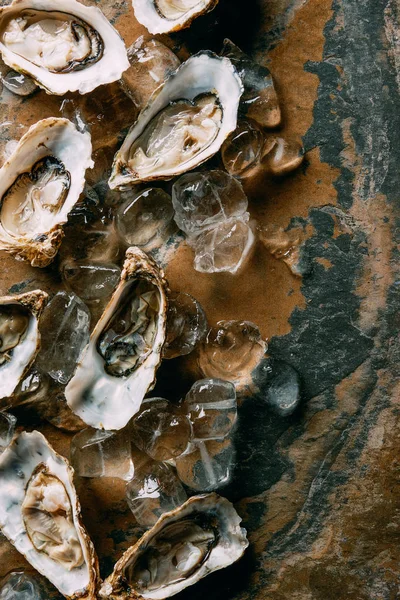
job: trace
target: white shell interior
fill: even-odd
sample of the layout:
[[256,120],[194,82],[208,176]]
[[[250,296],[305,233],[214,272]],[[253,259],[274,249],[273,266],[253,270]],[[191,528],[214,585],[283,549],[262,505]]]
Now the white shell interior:
[[[191,57],[176,70],[161,87],[157,89],[151,97],[148,104],[139,115],[136,123],[130,130],[115,158],[109,184],[111,190],[125,185],[153,179],[168,179],[191,170],[212,156],[217,152],[228,135],[236,128],[238,107],[243,88],[241,81],[234,67],[229,59],[220,57],[210,52],[204,52]],[[158,113],[172,102],[178,100],[194,100],[198,95],[212,93],[216,95],[222,109],[222,121],[219,132],[213,142],[191,160],[177,166],[172,170],[166,170],[161,167],[148,178],[141,180],[131,173],[121,174],[121,167],[127,164],[130,149],[135,140],[140,136],[150,122]]]
[[157,9],[154,0],[132,0],[132,4],[134,9],[136,19],[147,28],[150,33],[157,34],[166,33],[184,28],[188,24],[195,18],[205,12],[215,4],[215,0],[198,0],[189,10],[182,12],[182,15],[174,19],[170,19],[163,17]]
[[101,85],[118,80],[129,65],[126,48],[122,39],[117,31],[109,22],[99,8],[93,6],[89,7],[74,0],[22,0],[14,0],[11,4],[0,9],[0,35],[4,20],[15,13],[15,17],[23,9],[33,9],[43,11],[61,11],[76,16],[90,25],[98,32],[104,42],[104,49],[103,56],[96,62],[81,70],[68,73],[53,73],[43,68],[38,66],[7,48],[0,40],[0,52],[6,64],[17,70],[28,74],[42,87],[50,93],[58,95],[76,91],[82,94],[86,94]]
[[[73,471],[65,459],[55,453],[41,433],[35,431],[31,433],[22,432],[0,457],[0,524],[3,532],[21,554],[23,554],[33,567],[52,582],[64,596],[71,596],[86,589],[90,582],[91,577],[89,565],[91,565],[92,559],[79,522],[79,517],[77,509],[78,503],[75,489],[72,481]],[[81,567],[69,571],[43,553],[38,552],[32,544],[26,531],[21,512],[21,508],[26,488],[34,470],[40,464],[45,464],[51,473],[55,475],[64,485],[72,505],[74,523],[82,546],[85,562]]]

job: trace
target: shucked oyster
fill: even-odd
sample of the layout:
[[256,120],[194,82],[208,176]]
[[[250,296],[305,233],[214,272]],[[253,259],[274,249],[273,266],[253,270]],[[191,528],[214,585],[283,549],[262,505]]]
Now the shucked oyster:
[[91,91],[100,85],[116,81],[129,66],[126,49],[121,38],[99,9],[95,7],[88,7],[74,0],[28,0],[14,0],[11,4],[0,9],[0,52],[5,63],[20,72],[29,74],[48,93],[62,95],[70,91],[78,91],[83,94]]
[[191,22],[199,16],[213,9],[219,0],[132,0],[133,6],[137,20],[145,26],[151,34],[155,34],[166,33],[179,30],[190,26]]
[[127,550],[115,566],[114,571],[103,584],[100,593],[101,597],[121,600],[140,597],[152,600],[161,600],[174,595],[191,585],[210,573],[228,566],[238,560],[243,554],[248,544],[245,530],[240,527],[241,519],[230,502],[215,493],[191,498],[179,508],[163,515],[154,526],[134,546]]
[[132,247],[127,250],[124,266],[119,284],[92,334],[88,345],[84,350],[75,373],[65,390],[66,399],[73,412],[89,425],[110,430],[123,428],[134,414],[138,411],[145,395],[155,382],[155,373],[161,361],[161,352],[165,337],[167,304],[166,293],[167,286],[163,273],[152,260],[138,248]]
[[81,522],[80,508],[73,482],[73,470],[66,460],[53,450],[41,433],[35,431],[31,433],[21,433],[0,457],[0,525],[4,534],[26,558],[34,568],[49,579],[66,598],[94,600],[98,577],[98,567],[97,558],[92,544]]
[[139,115],[137,122],[130,130],[122,146],[115,157],[109,185],[112,189],[139,182],[160,179],[168,179],[194,168],[218,152],[224,140],[236,127],[238,107],[243,88],[236,71],[229,59],[219,57],[210,52],[203,52],[192,57],[182,64],[151,97],[148,104]]
[[19,382],[34,360],[40,347],[40,334],[38,328],[38,320],[46,304],[48,296],[41,289],[16,296],[7,296],[0,298],[0,399],[11,396]]
[[24,135],[13,153],[0,170],[0,249],[30,261],[33,266],[44,267],[53,260],[61,243],[63,235],[62,225],[67,221],[68,214],[76,203],[84,186],[86,169],[94,166],[91,158],[92,146],[89,132],[80,133],[71,122],[65,119],[49,118],[38,122]]

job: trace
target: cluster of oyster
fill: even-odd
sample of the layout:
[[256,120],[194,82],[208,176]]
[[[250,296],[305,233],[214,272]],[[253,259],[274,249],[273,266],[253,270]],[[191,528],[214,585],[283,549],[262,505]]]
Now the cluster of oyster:
[[[239,516],[228,500],[214,494],[192,497],[177,509],[166,514],[118,561],[110,578],[101,584],[94,547],[81,521],[79,501],[73,484],[73,470],[66,460],[55,452],[40,432],[20,433],[0,457],[0,524],[4,534],[38,571],[47,577],[66,598],[168,598],[209,573],[239,560],[248,544]],[[252,109],[252,82],[247,82],[239,66],[246,60],[231,44],[223,57],[204,50],[185,61],[151,95],[115,156],[108,188],[122,190],[142,182],[169,180],[196,168],[218,152],[237,127],[238,113]],[[65,391],[65,399],[72,412],[88,426],[109,431],[122,430],[139,410],[145,397],[155,384],[156,372],[165,351],[168,304],[168,285],[160,266],[138,247],[129,247],[119,282],[92,333]],[[0,170],[0,248],[38,268],[52,263],[62,243],[64,227],[84,188],[86,170],[93,168],[91,135],[64,118],[47,118],[31,126]],[[0,52],[5,63],[20,73],[26,74],[49,94],[63,95],[68,92],[91,93],[96,87],[119,80],[130,64],[123,40],[98,8],[85,6],[74,0],[64,0],[62,10],[57,0],[16,0],[0,9]],[[39,318],[47,302],[47,293],[40,290],[0,299],[0,398],[11,398],[40,351]],[[194,18],[212,9],[219,0],[132,0],[136,18],[155,35],[188,27]],[[279,122],[280,111],[269,114],[269,127]],[[268,74],[269,94],[275,95],[272,79]]]

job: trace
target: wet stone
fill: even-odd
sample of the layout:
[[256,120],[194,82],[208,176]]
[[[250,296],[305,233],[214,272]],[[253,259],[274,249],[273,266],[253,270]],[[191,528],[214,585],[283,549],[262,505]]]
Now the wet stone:
[[188,451],[176,461],[176,467],[179,478],[183,483],[191,489],[200,492],[214,491],[217,490],[230,482],[234,466],[235,453],[233,443],[229,437],[221,440],[217,440],[197,441],[193,443]]
[[228,136],[221,149],[222,160],[225,168],[233,177],[245,178],[254,174],[259,167],[264,151],[264,135],[257,123],[249,120],[241,120],[234,132]]
[[174,183],[172,193],[172,200],[175,213],[175,220],[180,229],[190,236],[197,235],[206,229],[235,218],[239,218],[246,214],[248,203],[247,198],[240,183],[234,177],[220,170],[205,172],[196,172],[183,175]]
[[45,597],[42,593],[37,583],[33,577],[21,571],[15,571],[8,574],[0,583],[0,600],[45,600]]
[[146,41],[141,35],[133,45],[128,48],[128,56],[131,66],[122,74],[121,85],[124,91],[139,109],[143,108],[147,103],[152,93],[167,79],[169,75],[179,67],[180,61],[176,55],[168,48],[163,44],[157,40],[153,39]]
[[186,501],[187,495],[182,484],[177,477],[172,467],[159,461],[159,463],[145,464],[142,469],[136,469],[133,479],[127,483],[126,490],[126,495],[129,506],[138,523],[142,526],[148,528],[154,525],[160,516],[164,513],[176,508]]
[[11,442],[14,434],[17,420],[15,416],[10,414],[6,412],[0,412],[0,453],[2,453],[8,446]]
[[41,349],[36,361],[37,366],[58,382],[64,384],[68,383],[74,372],[80,355],[89,340],[90,313],[87,307],[77,295],[71,292],[59,292],[54,296],[45,309],[40,321],[41,343]]
[[164,461],[178,457],[187,449],[191,435],[191,427],[187,416],[176,407],[163,398],[151,398],[144,401],[140,411],[132,420],[131,424],[132,440],[139,449],[155,460]]
[[120,279],[121,271],[118,266],[110,263],[104,263],[88,261],[71,261],[63,264],[62,269],[62,277],[66,287],[76,294],[88,304],[101,300],[108,299],[112,294]]
[[221,439],[227,436],[231,431],[237,419],[237,407],[235,386],[230,382],[217,379],[205,379],[196,381],[186,396],[183,407],[184,407],[192,424],[192,440]]
[[133,464],[131,456],[131,446],[128,431],[117,432],[97,430],[88,427],[74,436],[71,442],[71,463],[77,474],[82,477],[92,478],[107,477],[116,477],[121,479],[128,480],[133,476]]
[[257,396],[265,401],[268,406],[274,413],[282,417],[286,417],[292,414],[298,406],[301,400],[301,396],[300,377],[297,371],[290,365],[282,360],[271,358],[267,358],[261,362],[254,375],[254,379],[259,391]]
[[191,353],[204,338],[208,329],[207,321],[205,313],[199,302],[189,294],[181,292],[173,292],[169,294],[168,301],[167,326],[166,341],[163,350],[163,358],[170,359]]
[[161,247],[177,229],[174,220],[174,211],[170,195],[158,188],[148,188],[136,194],[131,194],[131,197],[117,210],[115,220],[115,227],[121,239],[127,246],[134,245],[142,248],[146,251]]
[[3,84],[8,90],[17,95],[25,97],[30,95],[39,89],[33,80],[28,76],[18,72],[11,70],[2,78]]

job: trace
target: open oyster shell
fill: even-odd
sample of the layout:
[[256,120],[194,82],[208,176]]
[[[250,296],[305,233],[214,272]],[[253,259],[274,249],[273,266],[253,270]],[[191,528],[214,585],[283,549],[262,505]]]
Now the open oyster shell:
[[69,407],[87,424],[98,429],[115,430],[123,428],[134,414],[138,411],[145,395],[154,385],[156,371],[161,361],[161,352],[165,340],[167,305],[167,286],[163,272],[150,257],[138,248],[132,247],[127,250],[120,282],[91,336],[89,343],[84,350],[75,373],[64,391]]
[[81,521],[80,506],[73,483],[73,470],[66,459],[56,453],[41,433],[35,431],[31,433],[22,432],[12,443],[0,457],[0,525],[4,534],[35,569],[48,578],[66,598],[95,600],[98,581],[98,562],[93,546]]
[[92,147],[90,133],[80,133],[71,122],[62,118],[47,118],[33,125],[21,139],[13,153],[0,170],[0,248],[31,262],[32,266],[44,267],[54,259],[62,240],[63,234],[62,225],[68,220],[68,214],[78,200],[84,186],[86,169],[94,167],[91,158]]
[[193,20],[199,16],[212,10],[217,4],[219,0],[132,0],[133,6],[137,20],[145,26],[151,34],[156,34],[167,33],[189,27]]
[[10,4],[0,9],[0,52],[5,63],[21,73],[27,74],[35,80],[37,84],[51,94],[62,95],[69,91],[84,94],[89,92],[101,85],[118,80],[129,65],[126,48],[122,39],[100,10],[95,7],[88,7],[74,0],[15,0]]
[[168,179],[197,167],[216,153],[226,138],[236,127],[239,102],[243,89],[241,81],[234,67],[229,59],[220,57],[210,52],[202,52],[191,57],[176,70],[152,95],[147,106],[140,113],[136,123],[130,130],[115,158],[109,183],[110,189],[119,188],[142,181],[161,179]]
[[142,598],[153,600],[161,600],[174,595],[203,578],[210,573],[231,565],[241,557],[248,545],[245,530],[240,527],[241,519],[231,503],[224,498],[213,493],[206,495],[192,497],[180,507],[163,515],[157,522],[134,546],[127,550],[116,564],[113,572],[103,584],[100,590],[100,597],[120,600]]
[[40,348],[40,335],[38,327],[39,318],[47,302],[48,296],[44,291],[37,290],[14,296],[5,296],[0,298],[0,399],[11,396],[20,381],[33,362]]

